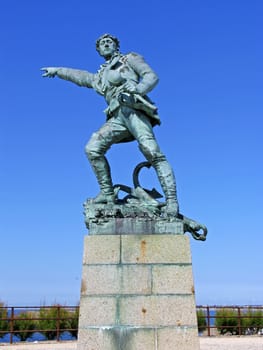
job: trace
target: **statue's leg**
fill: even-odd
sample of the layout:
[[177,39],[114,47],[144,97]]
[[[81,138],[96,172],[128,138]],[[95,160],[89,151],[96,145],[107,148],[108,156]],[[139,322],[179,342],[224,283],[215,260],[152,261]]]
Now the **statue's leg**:
[[173,170],[168,162],[165,157],[161,157],[157,156],[158,157],[153,157],[152,164],[156,171],[159,180],[164,192],[166,199],[166,212],[168,216],[177,216],[179,212],[179,208],[177,196],[175,176]]
[[123,128],[116,123],[107,122],[102,126],[98,132],[93,133],[90,139],[85,148],[85,152],[89,160],[94,172],[98,182],[100,188],[100,192],[94,200],[95,203],[112,203],[115,201],[115,197],[113,187],[110,168],[109,164],[105,156],[105,154],[111,146],[113,144],[118,140],[120,136]]
[[153,133],[152,127],[148,119],[144,114],[134,113],[133,117],[130,120],[129,130],[137,140],[139,144],[140,149],[146,158],[152,165],[155,169],[160,183],[166,198],[166,214],[169,216],[177,216],[179,211],[179,207],[177,198],[176,183],[174,173],[172,168],[168,162],[164,154],[162,153]]

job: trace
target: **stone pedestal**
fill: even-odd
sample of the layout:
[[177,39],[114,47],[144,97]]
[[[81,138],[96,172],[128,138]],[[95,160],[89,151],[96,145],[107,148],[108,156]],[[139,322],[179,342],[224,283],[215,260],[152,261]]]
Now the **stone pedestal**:
[[[153,233],[142,231],[144,224],[142,219],[133,225],[126,219],[115,219],[107,228],[113,227],[115,232],[104,232],[98,235],[100,231],[98,227],[90,232],[85,238],[80,309],[79,330],[77,350],[199,350],[199,344],[190,249],[189,238],[183,235],[182,228],[177,225],[169,227],[166,233],[156,233],[152,221],[150,226]],[[157,232],[161,231],[157,228]]]

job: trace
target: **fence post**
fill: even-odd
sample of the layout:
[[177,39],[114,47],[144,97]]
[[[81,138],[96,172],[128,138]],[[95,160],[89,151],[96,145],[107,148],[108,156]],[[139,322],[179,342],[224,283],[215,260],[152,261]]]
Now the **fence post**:
[[13,338],[14,324],[14,307],[11,307],[11,318],[10,322],[11,320],[10,325],[10,344],[14,343],[13,342]]
[[57,306],[57,313],[56,326],[56,330],[57,334],[56,337],[57,341],[59,341],[60,331],[60,306]]
[[239,306],[238,309],[238,334],[241,335],[242,334],[241,325],[241,310]]
[[211,332],[210,327],[210,310],[209,306],[206,307],[207,313],[207,324],[208,332],[208,336],[211,336],[211,334],[210,330]]

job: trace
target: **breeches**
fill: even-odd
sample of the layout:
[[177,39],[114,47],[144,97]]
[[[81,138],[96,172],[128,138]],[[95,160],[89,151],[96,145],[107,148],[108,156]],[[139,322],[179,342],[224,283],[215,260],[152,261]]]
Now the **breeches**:
[[139,111],[136,111],[130,108],[121,106],[116,112],[114,116],[105,123],[97,132],[93,133],[85,148],[85,151],[90,161],[92,162],[104,155],[113,144],[128,141],[137,140],[140,149],[146,158],[153,166],[161,161],[166,160],[158,145],[153,132],[152,126],[148,118],[144,114]]

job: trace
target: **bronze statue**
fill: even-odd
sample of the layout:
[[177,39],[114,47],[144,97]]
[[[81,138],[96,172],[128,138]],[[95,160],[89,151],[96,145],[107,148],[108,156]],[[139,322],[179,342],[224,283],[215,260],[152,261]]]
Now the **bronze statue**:
[[[105,111],[106,115],[106,122],[97,132],[93,133],[85,149],[86,153],[94,171],[100,187],[100,192],[96,198],[87,200],[84,204],[85,212],[85,221],[88,229],[94,224],[100,232],[119,232],[118,221],[108,219],[113,218],[126,218],[139,226],[143,223],[142,232],[146,232],[149,227],[151,233],[175,232],[176,225],[181,225],[183,233],[190,232],[195,239],[202,241],[206,240],[207,230],[206,226],[179,213],[175,179],[173,171],[165,156],[160,149],[153,132],[153,127],[161,122],[157,112],[157,108],[147,95],[158,83],[158,76],[145,61],[141,55],[132,52],[124,55],[119,52],[119,39],[109,34],[104,34],[96,41],[96,48],[100,55],[105,58],[105,62],[96,73],[64,67],[43,67],[43,77],[58,77],[84,87],[92,88],[106,99],[108,106]],[[111,177],[110,167],[105,156],[112,144],[137,140],[139,148],[147,160],[137,165],[133,174],[134,188],[123,185],[113,185]],[[144,166],[148,167],[153,166],[156,172],[165,196],[166,203],[160,203],[156,199],[162,197],[155,189],[149,190],[141,187],[138,178],[140,170]],[[125,191],[127,195],[122,201],[117,197],[119,189]],[[154,228],[150,223],[155,223]]]
[[105,97],[108,106],[105,111],[107,119],[104,125],[92,135],[86,146],[85,151],[93,169],[100,187],[100,192],[92,203],[105,204],[115,203],[116,197],[111,177],[110,167],[105,156],[111,145],[122,142],[137,140],[139,148],[147,160],[155,169],[165,196],[165,214],[169,217],[177,217],[179,213],[175,179],[173,171],[165,156],[160,149],[153,132],[153,126],[160,123],[156,107],[147,95],[158,83],[158,77],[142,56],[136,53],[121,54],[119,50],[119,39],[109,34],[104,34],[96,41],[96,48],[99,54],[105,58],[105,62],[96,73],[64,67],[49,67],[41,68],[44,72],[43,77],[58,77],[84,87],[92,88],[101,95]]

